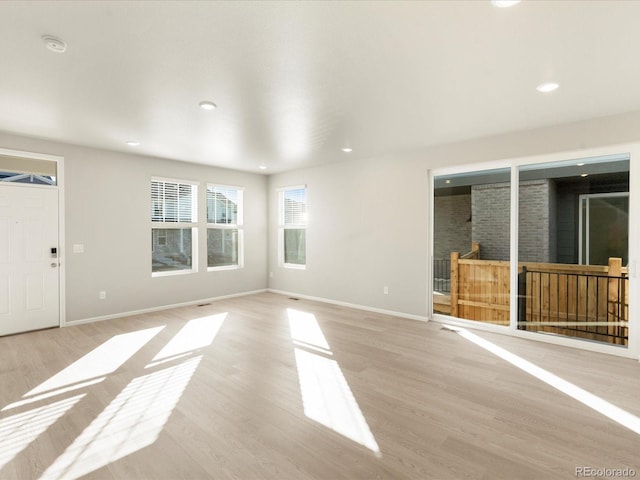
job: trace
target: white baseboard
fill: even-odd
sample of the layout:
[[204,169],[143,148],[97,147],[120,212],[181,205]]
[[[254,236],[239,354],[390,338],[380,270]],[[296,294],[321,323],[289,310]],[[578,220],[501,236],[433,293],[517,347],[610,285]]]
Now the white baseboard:
[[65,322],[64,327],[77,325],[118,318],[165,310],[181,307],[196,305],[204,303],[213,302],[226,299],[250,295],[267,292],[267,289],[262,289],[251,291],[197,300],[175,304],[158,306],[149,308],[112,314]]
[[427,322],[429,320],[426,316],[422,316],[400,312],[382,309],[361,305],[338,301],[330,299],[300,294],[292,292],[288,292],[274,289],[267,289],[267,292],[285,295],[292,297],[300,298],[351,308],[378,313],[391,316]]

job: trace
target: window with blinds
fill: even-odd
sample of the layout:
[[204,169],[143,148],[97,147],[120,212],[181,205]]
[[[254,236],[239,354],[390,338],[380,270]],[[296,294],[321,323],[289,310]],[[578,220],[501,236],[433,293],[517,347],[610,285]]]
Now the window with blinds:
[[239,187],[215,185],[207,185],[206,197],[207,209],[207,264],[209,270],[213,270],[239,268],[243,266],[243,189]]
[[284,267],[304,269],[306,264],[306,238],[307,216],[307,190],[305,186],[284,188],[279,191],[280,217],[279,242],[279,250],[280,262]]
[[169,180],[154,178],[151,181],[151,210],[152,276],[160,276],[197,271],[197,261],[194,262],[194,253],[197,241],[197,184],[176,180]]
[[152,205],[151,218],[153,222],[187,223],[191,223],[195,221],[195,193],[196,186],[192,184],[174,182],[157,180],[152,180],[151,185],[151,195]]

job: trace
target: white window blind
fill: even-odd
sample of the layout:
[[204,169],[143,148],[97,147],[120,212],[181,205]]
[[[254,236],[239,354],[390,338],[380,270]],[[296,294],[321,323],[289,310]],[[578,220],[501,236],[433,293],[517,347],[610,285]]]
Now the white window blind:
[[282,210],[283,216],[281,220],[282,225],[287,226],[306,226],[307,222],[307,209],[306,188],[297,188],[295,189],[284,190],[281,192],[282,198]]
[[279,240],[279,263],[287,268],[295,268],[304,269],[306,264],[306,239],[307,217],[307,191],[306,186],[293,186],[291,187],[279,189],[280,219]]
[[194,200],[195,186],[190,184],[166,181],[152,180],[151,185],[151,198],[152,202],[151,209],[151,218],[153,222],[184,223],[191,223],[196,221],[194,210],[195,205]]
[[151,178],[151,210],[152,276],[164,276],[185,273],[196,272],[198,263],[197,256],[198,231],[197,204],[197,184],[187,181],[158,178]]

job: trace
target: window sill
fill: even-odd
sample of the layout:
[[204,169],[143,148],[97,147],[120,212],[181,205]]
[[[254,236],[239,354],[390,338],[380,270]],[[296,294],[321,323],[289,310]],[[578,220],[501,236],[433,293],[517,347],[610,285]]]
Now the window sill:
[[306,270],[306,265],[294,264],[290,264],[284,263],[283,266],[284,268],[300,270]]
[[171,276],[184,275],[188,274],[197,273],[197,270],[193,269],[192,269],[187,270],[165,271],[156,272],[152,272],[152,277],[164,277]]
[[236,265],[227,265],[229,266],[224,266],[208,267],[207,270],[209,272],[220,271],[233,270],[237,270],[243,267]]

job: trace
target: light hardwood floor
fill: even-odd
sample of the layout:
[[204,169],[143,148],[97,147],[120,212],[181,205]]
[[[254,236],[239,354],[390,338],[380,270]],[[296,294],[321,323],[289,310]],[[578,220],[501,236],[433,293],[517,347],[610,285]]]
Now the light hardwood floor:
[[[606,417],[439,324],[419,322],[267,293],[79,326],[0,338],[0,479],[74,478],[115,479],[576,479],[576,467],[632,468],[640,478],[640,435]],[[485,333],[475,334],[586,390],[635,416],[640,416],[640,364],[636,361]],[[185,344],[174,344],[181,337],[181,329],[192,331]]]

